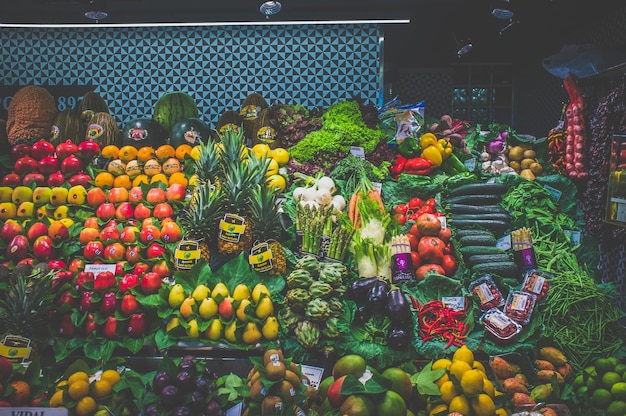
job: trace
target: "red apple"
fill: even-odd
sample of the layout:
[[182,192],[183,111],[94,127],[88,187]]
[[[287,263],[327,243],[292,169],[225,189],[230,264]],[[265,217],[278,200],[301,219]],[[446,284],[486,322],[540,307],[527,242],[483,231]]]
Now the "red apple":
[[139,310],[140,305],[136,298],[135,294],[126,293],[122,298],[120,306],[121,313],[125,316],[129,316]]
[[108,244],[119,241],[120,233],[120,231],[114,226],[105,226],[100,232],[100,239],[103,243]]
[[19,262],[26,258],[29,250],[29,241],[27,236],[21,234],[17,234],[11,240],[8,245],[6,249],[6,255],[8,259],[15,262]]
[[120,241],[127,244],[131,244],[136,242],[139,234],[139,229],[135,226],[125,226],[120,233],[119,240]]
[[130,202],[121,202],[116,209],[116,212],[115,217],[120,221],[125,221],[130,219],[133,218],[134,214],[134,208]]
[[153,225],[147,225],[142,227],[139,234],[139,238],[142,243],[146,245],[157,241],[160,237],[160,230],[157,226]]
[[141,250],[139,246],[137,245],[128,245],[130,246],[126,246],[125,256],[124,256],[127,262],[131,264],[135,264],[136,263],[141,259],[141,255],[140,254]]
[[10,172],[4,176],[2,180],[2,184],[6,186],[17,186],[22,184],[22,179],[20,175],[15,172]]
[[158,243],[151,243],[146,249],[146,258],[151,259],[159,258],[163,256],[166,252],[166,250],[163,246]]
[[56,154],[59,159],[64,159],[73,154],[77,153],[78,151],[78,147],[69,139],[64,142],[57,145],[55,150]]
[[97,331],[98,327],[97,323],[95,321],[94,315],[90,313],[88,313],[82,326],[82,332],[84,336],[87,336],[92,333],[96,331]]
[[159,203],[154,206],[153,212],[153,216],[158,219],[162,220],[173,215],[174,211],[172,207],[169,203],[165,202],[161,203]]
[[61,173],[66,174],[75,173],[83,170],[84,166],[82,161],[75,155],[70,155],[61,162]]
[[87,192],[87,196],[86,198],[87,202],[90,207],[95,208],[106,202],[106,195],[101,188],[90,188]]
[[133,338],[139,338],[143,337],[146,332],[147,326],[147,322],[146,317],[144,313],[135,313],[131,315],[128,325],[127,330],[128,335]]
[[143,275],[140,283],[141,289],[144,295],[154,294],[158,293],[158,292],[162,285],[161,277],[157,274],[152,272],[148,272]]
[[174,183],[169,185],[166,191],[166,197],[167,201],[184,201],[186,197],[186,187],[181,184]]
[[129,191],[125,188],[119,187],[116,187],[109,189],[107,194],[107,198],[110,203],[119,203],[123,202],[128,201],[129,193]]
[[75,334],[77,329],[72,320],[72,313],[65,313],[61,318],[59,326],[59,334],[63,337],[68,338],[72,338]]
[[168,264],[165,260],[160,260],[153,264],[151,271],[158,274],[161,278],[165,278],[171,276],[172,273]]
[[160,239],[166,243],[170,243],[178,241],[182,238],[182,231],[179,225],[174,221],[168,221],[163,223],[161,229],[161,234]]
[[138,220],[142,220],[152,217],[152,210],[142,203],[140,203],[135,206],[134,213],[134,218]]
[[117,319],[113,316],[108,316],[105,322],[102,327],[102,333],[105,339],[113,340],[117,338]]
[[40,222],[34,222],[36,223],[32,223],[27,232],[27,236],[30,241],[33,242],[39,237],[44,235],[48,235],[48,228],[44,223]]
[[91,241],[84,247],[83,254],[86,260],[90,261],[100,257],[103,255],[104,247],[103,243],[100,241]]
[[128,262],[124,260],[120,260],[122,261],[117,261],[115,264],[115,275],[118,276],[123,276],[125,272]]
[[42,235],[35,240],[33,244],[33,254],[36,259],[40,261],[47,261],[54,257],[55,251],[52,239],[47,235]]
[[84,227],[87,228],[92,228],[99,229],[99,225],[98,218],[96,217],[89,217],[85,220],[84,225]]
[[0,230],[0,237],[4,241],[8,243],[14,236],[23,233],[23,228],[17,221],[11,220],[6,220],[1,229]]
[[68,266],[68,269],[70,272],[77,273],[84,270],[85,266],[85,262],[83,259],[76,257],[71,260]]
[[41,139],[31,145],[30,155],[37,160],[41,160],[46,157],[54,155],[55,149],[54,145],[48,141]]
[[131,272],[137,275],[140,276],[144,274],[150,270],[150,265],[144,262],[139,262],[137,263],[136,263]]
[[125,252],[125,248],[122,244],[118,242],[114,242],[114,243],[107,245],[104,250],[104,259],[108,262],[116,262],[122,260],[124,257]]
[[69,177],[68,182],[71,186],[80,185],[85,186],[83,187],[88,188],[90,187],[90,183],[92,179],[91,176],[83,172],[79,172]]
[[39,172],[47,174],[53,173],[57,171],[59,167],[59,161],[57,157],[51,156],[46,156],[38,161],[38,168]]
[[64,184],[65,182],[65,177],[62,172],[58,171],[57,171],[48,176],[46,183],[47,185],[52,187],[55,186],[60,186]]
[[128,200],[131,202],[141,202],[143,199],[143,191],[141,187],[139,186],[135,186],[130,189],[129,194]]
[[333,408],[337,408],[341,406],[346,397],[346,396],[341,394],[341,388],[344,381],[347,376],[345,375],[336,379],[331,385],[328,390],[327,395],[329,402]]
[[115,205],[112,203],[108,202],[102,204],[97,208],[95,213],[97,218],[104,221],[108,221],[110,219],[115,217],[116,209]]
[[[65,262],[61,260],[55,259],[53,259],[48,261],[48,267],[53,270],[60,270],[65,272],[63,273],[69,273],[70,278],[72,275],[72,273],[68,271],[64,271],[68,268]],[[57,273],[57,277],[61,279],[60,273]]]
[[48,235],[54,242],[61,241],[67,241],[69,238],[69,230],[67,226],[61,221],[53,221],[48,228]]
[[27,173],[22,179],[22,185],[28,186],[29,185],[30,185],[32,181],[36,186],[45,186],[46,184],[46,180],[45,176],[41,173],[37,172],[30,172],[32,173]]
[[167,199],[165,190],[161,188],[155,187],[156,188],[152,188],[147,192],[146,197],[146,201],[149,203],[154,205],[160,203],[166,202]]

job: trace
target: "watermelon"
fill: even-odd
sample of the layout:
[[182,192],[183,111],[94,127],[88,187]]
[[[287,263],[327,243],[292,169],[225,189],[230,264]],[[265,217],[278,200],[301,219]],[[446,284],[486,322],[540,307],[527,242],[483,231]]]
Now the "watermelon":
[[193,146],[198,145],[202,143],[206,143],[211,134],[211,128],[199,118],[187,118],[177,123],[172,129],[169,139],[169,144],[176,147],[182,144],[187,144]]
[[163,94],[156,102],[153,111],[153,119],[159,123],[167,132],[171,131],[172,127],[182,120],[188,118],[197,118],[199,115],[198,107],[194,99],[186,93],[178,91],[174,91]]
[[122,145],[130,145],[138,149],[145,146],[150,146],[156,149],[159,146],[166,143],[166,133],[163,129],[160,124],[153,119],[149,118],[140,118],[129,121],[125,124],[122,130]]

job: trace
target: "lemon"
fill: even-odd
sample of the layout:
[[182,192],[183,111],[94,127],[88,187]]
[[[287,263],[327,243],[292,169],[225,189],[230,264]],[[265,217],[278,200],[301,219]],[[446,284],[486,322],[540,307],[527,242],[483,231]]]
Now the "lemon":
[[100,379],[93,382],[91,386],[91,392],[92,396],[96,399],[101,399],[110,395],[112,391],[112,386],[108,381]]
[[49,403],[50,407],[59,407],[63,406],[63,397],[64,391],[62,390],[57,390],[51,397]]
[[499,408],[495,410],[495,415],[498,416],[508,416],[507,410],[503,408]]
[[438,369],[445,368],[447,371],[452,363],[449,359],[445,358],[442,358],[437,360],[432,364],[431,369],[433,371]]
[[465,345],[462,345],[461,347],[457,349],[453,355],[452,362],[459,361],[463,361],[469,364],[470,367],[473,366],[474,360],[474,355],[472,351]]
[[89,375],[85,372],[81,371],[79,371],[70,375],[68,379],[67,380],[67,384],[69,385],[74,383],[75,381],[80,380],[89,381]]
[[626,382],[618,382],[614,384],[613,384],[610,391],[614,398],[617,399],[622,400],[626,400]]
[[485,393],[492,398],[496,397],[495,396],[495,388],[492,382],[492,381],[485,377],[483,383],[483,392]]
[[463,395],[459,395],[454,397],[450,403],[448,409],[450,413],[456,412],[461,413],[464,415],[468,415],[471,409],[469,400]]
[[602,377],[602,384],[605,389],[610,390],[613,385],[619,382],[621,382],[621,375],[617,373],[610,371],[605,373]]
[[472,368],[480,371],[484,374],[486,375],[486,370],[483,364],[479,361],[475,360],[472,366]]
[[450,379],[448,373],[444,373],[439,379],[435,381],[435,383],[440,389],[445,382],[450,381]]
[[269,189],[278,191],[279,192],[283,192],[285,189],[287,185],[285,178],[282,175],[278,174],[271,174],[273,175],[269,175],[266,179],[266,184]]
[[452,381],[445,381],[440,387],[441,398],[446,404],[450,404],[453,399],[461,393],[456,388]]
[[69,396],[74,400],[79,400],[84,397],[89,393],[90,386],[88,381],[81,379],[73,382],[69,384],[68,391]]
[[113,386],[118,382],[120,381],[121,377],[118,371],[112,369],[108,369],[103,371],[101,375],[100,380],[102,380],[106,381],[112,386]]
[[75,408],[75,412],[77,416],[87,416],[93,414],[97,409],[97,404],[94,398],[89,396],[86,396],[79,400]]
[[486,394],[482,393],[476,397],[471,400],[471,406],[476,416],[490,416],[494,415],[495,411],[495,405],[491,397]]
[[598,388],[593,392],[592,399],[593,405],[598,408],[604,409],[610,404],[613,399],[611,392],[603,388]]
[[481,371],[472,369],[465,372],[462,377],[460,383],[464,394],[471,396],[483,391],[484,383],[484,375]]
[[269,156],[271,149],[267,144],[259,143],[257,144],[256,144],[251,148],[251,152],[255,154],[258,158],[266,157],[270,157]]
[[626,401],[622,400],[615,400],[610,403],[606,410],[606,415],[609,416],[622,416],[626,414]]
[[461,380],[465,372],[472,370],[471,366],[465,361],[460,361],[462,360],[454,361],[454,359],[450,367],[449,372],[452,375],[459,381]]

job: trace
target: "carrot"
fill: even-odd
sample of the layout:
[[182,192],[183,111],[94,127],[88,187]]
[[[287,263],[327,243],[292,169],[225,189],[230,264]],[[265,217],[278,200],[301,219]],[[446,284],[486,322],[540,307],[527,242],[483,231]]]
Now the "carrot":
[[359,199],[359,194],[358,192],[354,192],[351,197],[349,201],[348,210],[348,215],[351,222],[354,226],[356,220],[357,204]]
[[384,204],[383,202],[380,193],[375,189],[371,189],[368,194],[368,197],[374,201],[378,203],[380,209],[384,214],[385,210]]

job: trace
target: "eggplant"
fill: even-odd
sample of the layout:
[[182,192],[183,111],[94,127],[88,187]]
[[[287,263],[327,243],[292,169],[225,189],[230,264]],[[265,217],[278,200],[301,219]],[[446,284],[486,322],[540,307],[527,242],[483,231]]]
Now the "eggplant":
[[361,304],[357,304],[357,309],[353,321],[354,324],[358,325],[362,325],[366,323],[370,319],[373,314],[372,308],[366,302]]
[[359,278],[352,282],[348,287],[346,294],[348,298],[358,303],[366,299],[368,292],[374,285],[380,279],[377,277],[373,277],[369,278]]
[[411,305],[407,300],[404,293],[401,288],[392,288],[387,295],[387,301],[385,309],[386,314],[394,327],[408,328],[412,324]]
[[403,328],[397,328],[391,327],[389,330],[386,338],[387,344],[392,349],[401,351],[406,349],[409,346],[411,338],[409,331]]
[[374,313],[383,312],[385,308],[387,301],[387,294],[389,290],[389,285],[383,280],[378,280],[370,289],[368,292],[367,304],[368,303],[372,309]]

